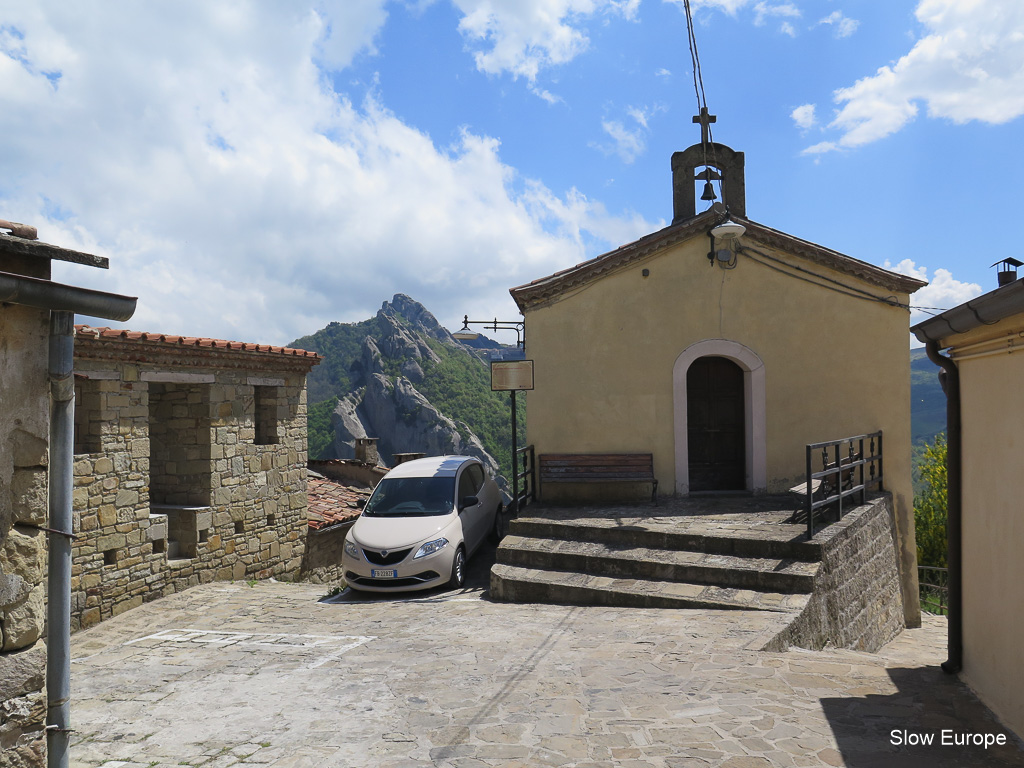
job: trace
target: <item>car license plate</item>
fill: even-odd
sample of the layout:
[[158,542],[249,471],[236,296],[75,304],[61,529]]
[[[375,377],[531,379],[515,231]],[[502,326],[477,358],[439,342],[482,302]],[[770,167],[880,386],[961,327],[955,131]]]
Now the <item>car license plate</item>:
[[371,578],[396,578],[396,569],[371,569]]

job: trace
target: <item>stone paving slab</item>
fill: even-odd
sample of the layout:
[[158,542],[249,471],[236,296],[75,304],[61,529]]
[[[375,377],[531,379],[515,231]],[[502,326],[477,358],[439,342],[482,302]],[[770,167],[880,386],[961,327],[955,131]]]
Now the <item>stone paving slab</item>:
[[[73,636],[72,765],[118,767],[295,768],[322,766],[379,766],[383,768],[517,766],[574,766],[578,768],[741,768],[815,766],[883,767],[1024,766],[1023,747],[957,679],[944,675],[937,666],[945,657],[944,620],[928,617],[923,628],[906,632],[876,655],[847,651],[766,653],[748,649],[774,618],[766,612],[631,609],[490,603],[481,588],[359,600],[345,594],[322,602],[323,588],[311,585],[213,583],[150,603]],[[1004,747],[894,745],[892,741],[940,735],[945,730],[1007,736]]]

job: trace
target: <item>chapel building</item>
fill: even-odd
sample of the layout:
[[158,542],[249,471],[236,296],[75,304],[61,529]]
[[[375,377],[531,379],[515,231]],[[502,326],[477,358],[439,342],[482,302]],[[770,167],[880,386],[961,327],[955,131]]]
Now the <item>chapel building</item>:
[[[525,319],[526,357],[534,361],[534,389],[527,398],[527,439],[542,462],[545,454],[628,453],[652,454],[658,494],[682,496],[721,492],[775,495],[805,480],[806,444],[881,431],[884,436],[884,489],[892,494],[897,522],[904,603],[909,627],[919,623],[911,471],[910,378],[908,342],[910,294],[926,284],[747,219],[743,154],[711,140],[705,121],[703,141],[672,157],[674,219],[669,226],[583,263],[510,290]],[[642,489],[616,484],[541,483],[536,495],[545,504],[642,497]],[[703,183],[705,201],[720,187],[722,200],[697,213],[697,187]]]

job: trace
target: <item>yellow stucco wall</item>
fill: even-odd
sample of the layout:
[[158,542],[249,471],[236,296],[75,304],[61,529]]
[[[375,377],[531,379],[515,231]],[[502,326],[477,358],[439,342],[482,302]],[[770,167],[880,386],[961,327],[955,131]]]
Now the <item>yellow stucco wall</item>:
[[[558,452],[652,452],[660,494],[676,490],[673,368],[679,355],[698,341],[720,339],[741,343],[759,357],[764,364],[766,475],[768,492],[782,492],[804,478],[805,444],[879,430],[884,430],[886,488],[893,492],[899,522],[909,624],[917,623],[916,562],[913,528],[910,454],[908,310],[844,295],[779,272],[740,255],[733,270],[708,266],[706,238],[697,237],[615,272],[551,303],[526,310],[526,356],[535,360],[535,388],[527,399],[528,440],[539,454]],[[765,252],[844,284],[907,304],[908,295],[892,293],[802,259],[763,248]]]
[[1020,557],[1024,536],[1024,480],[1017,465],[1024,448],[1024,433],[1019,413],[1020,382],[1024,380],[1024,351],[971,357],[986,350],[985,340],[1013,338],[1024,330],[1024,316],[1019,316],[947,341],[954,344],[953,355],[959,365],[961,386],[963,479],[962,500],[963,674],[982,699],[1017,735],[1024,735],[1024,659],[1019,646],[1024,634],[1024,558]]

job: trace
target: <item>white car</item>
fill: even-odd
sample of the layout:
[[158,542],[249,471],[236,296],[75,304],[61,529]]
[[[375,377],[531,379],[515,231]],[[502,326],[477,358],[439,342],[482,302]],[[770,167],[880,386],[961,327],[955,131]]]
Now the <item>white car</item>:
[[352,589],[375,592],[426,589],[447,583],[453,587],[461,587],[465,582],[466,561],[490,535],[498,536],[502,501],[498,487],[479,460],[465,456],[445,456],[419,459],[400,464],[382,478],[346,538],[342,560],[345,579]]

